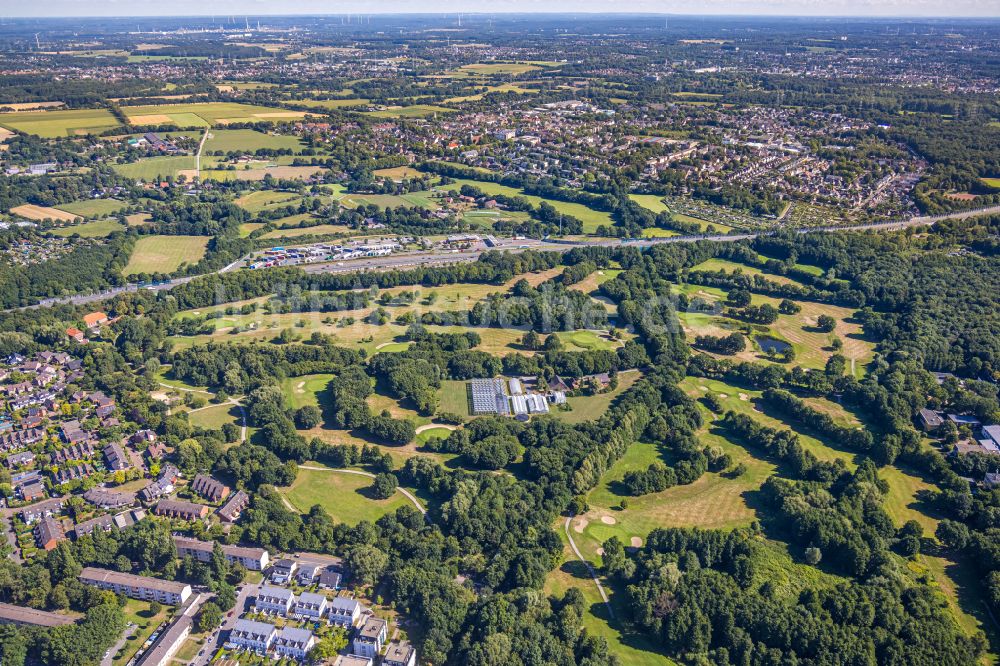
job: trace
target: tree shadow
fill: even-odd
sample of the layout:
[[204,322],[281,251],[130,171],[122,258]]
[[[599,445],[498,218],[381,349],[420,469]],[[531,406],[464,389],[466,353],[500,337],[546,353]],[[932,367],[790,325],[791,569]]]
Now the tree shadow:
[[580,580],[591,580],[590,572],[585,563],[577,559],[565,561],[560,567],[560,571]]

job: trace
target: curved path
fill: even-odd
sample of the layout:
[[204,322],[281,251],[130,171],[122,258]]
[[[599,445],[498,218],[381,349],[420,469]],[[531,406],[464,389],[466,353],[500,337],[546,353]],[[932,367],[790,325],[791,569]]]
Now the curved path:
[[[298,465],[299,469],[359,475],[374,479],[377,475],[364,471],[339,468],[334,468],[306,465]],[[420,502],[417,497],[408,490],[398,486],[396,490],[402,494],[411,501],[417,510],[426,517],[427,511]]]
[[574,516],[572,513],[566,520],[564,524],[564,529],[567,539],[572,550],[578,559],[584,564],[596,586],[611,618],[615,617],[614,611],[610,603],[608,596],[593,567],[589,561],[585,559],[572,538],[570,529],[571,521]]
[[418,434],[425,431],[437,428],[440,428],[450,430],[457,430],[459,426],[448,424],[429,423],[420,426],[415,429],[415,433]]
[[[226,403],[210,404],[198,409],[188,411],[188,413],[196,412],[201,410],[219,406],[219,404],[231,404],[237,406],[240,412],[241,420],[241,442],[247,441],[247,431],[248,429],[246,411],[239,398],[230,398]],[[211,392],[199,389],[194,389],[167,384],[162,382],[157,382],[160,386],[174,390],[180,391],[184,391],[212,396]]]

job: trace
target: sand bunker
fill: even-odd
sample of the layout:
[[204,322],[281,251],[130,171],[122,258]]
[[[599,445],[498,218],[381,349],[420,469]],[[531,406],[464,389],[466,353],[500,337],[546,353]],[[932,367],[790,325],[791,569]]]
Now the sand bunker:
[[614,517],[610,516],[602,516],[601,519],[602,523],[609,525],[613,525],[617,523],[617,521]]
[[582,533],[589,523],[588,519],[581,518],[574,522],[574,530],[578,533]]
[[632,536],[629,544],[633,547],[638,548],[642,546],[643,542],[642,538],[637,536]]
[[740,392],[738,398],[742,401],[749,401],[750,397],[748,394]]

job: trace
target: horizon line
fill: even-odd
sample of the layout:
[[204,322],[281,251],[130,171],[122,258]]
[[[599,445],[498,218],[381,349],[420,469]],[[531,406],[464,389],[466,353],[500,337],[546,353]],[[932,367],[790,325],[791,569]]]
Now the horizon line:
[[611,12],[584,10],[571,11],[532,11],[394,12],[390,11],[321,13],[309,12],[292,12],[272,13],[266,12],[244,13],[229,12],[197,14],[160,14],[156,13],[125,15],[86,14],[42,15],[5,15],[5,20],[9,21],[29,19],[40,20],[87,19],[119,19],[123,20],[156,18],[167,19],[208,18],[234,16],[247,17],[291,18],[304,17],[340,17],[344,16],[417,17],[451,16],[476,17],[511,16],[549,16],[624,17],[712,18],[823,19],[900,20],[972,20],[991,21],[1000,20],[1000,13],[988,15],[964,14],[947,15],[943,14],[810,14],[753,12],[743,13],[726,12],[712,13],[646,12]]

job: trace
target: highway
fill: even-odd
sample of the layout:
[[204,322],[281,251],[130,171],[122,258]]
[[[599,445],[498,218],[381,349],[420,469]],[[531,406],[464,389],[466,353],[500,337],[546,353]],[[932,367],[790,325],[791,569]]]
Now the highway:
[[[407,269],[419,266],[442,265],[476,260],[489,249],[478,249],[470,251],[415,251],[385,256],[331,262],[297,265],[307,273],[336,273],[375,270]],[[732,242],[751,239],[774,232],[768,232],[705,236],[701,235],[642,239],[604,239],[592,241],[512,240],[504,239],[493,249],[515,253],[530,250],[566,252],[579,247],[649,247],[654,245],[703,241]],[[853,226],[825,227],[802,229],[799,233],[809,233],[843,231],[892,231],[912,227],[929,226],[947,219],[961,220],[976,216],[1000,213],[1000,205],[938,216],[917,216],[906,220]],[[3,312],[53,306],[57,304],[82,304],[101,301],[122,293],[136,292],[142,289],[150,291],[166,291],[201,276],[184,276],[155,285],[142,287],[132,284],[95,293],[45,299],[34,305],[8,309]],[[248,257],[242,257],[216,272],[220,274],[237,269]]]

